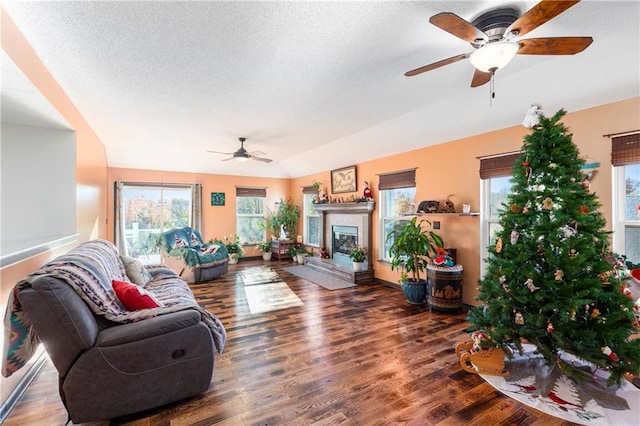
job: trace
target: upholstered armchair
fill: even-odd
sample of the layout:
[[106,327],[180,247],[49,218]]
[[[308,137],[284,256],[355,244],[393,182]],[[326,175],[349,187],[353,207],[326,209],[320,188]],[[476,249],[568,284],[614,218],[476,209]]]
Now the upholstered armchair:
[[191,282],[199,282],[211,280],[227,272],[229,260],[229,254],[224,244],[207,244],[203,242],[200,233],[191,227],[184,227],[170,230],[160,234],[157,239],[157,244],[160,250],[163,263],[172,269],[186,281]]

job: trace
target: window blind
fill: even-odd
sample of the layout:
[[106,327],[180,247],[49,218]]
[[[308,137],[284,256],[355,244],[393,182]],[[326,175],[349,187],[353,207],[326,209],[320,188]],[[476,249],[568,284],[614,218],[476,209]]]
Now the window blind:
[[521,152],[502,155],[480,159],[480,167],[479,174],[481,179],[487,179],[495,177],[499,177],[512,175],[512,169],[516,160],[520,157]]
[[635,133],[622,136],[612,137],[612,143],[611,162],[613,166],[617,166],[640,163],[640,133]]
[[381,190],[396,189],[401,188],[414,187],[416,186],[415,179],[415,169],[416,168],[412,169],[379,175],[379,180],[378,189]]
[[266,188],[246,187],[236,187],[236,197],[266,197]]

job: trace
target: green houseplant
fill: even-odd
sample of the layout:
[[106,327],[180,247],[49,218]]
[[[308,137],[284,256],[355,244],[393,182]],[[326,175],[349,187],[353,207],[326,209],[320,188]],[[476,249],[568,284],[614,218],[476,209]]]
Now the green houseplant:
[[282,229],[285,235],[279,235],[280,239],[291,239],[297,228],[298,221],[301,214],[301,210],[297,205],[293,204],[291,200],[286,200],[281,199],[278,206],[278,209],[274,215],[270,218],[269,225],[270,229],[276,229],[279,233]]
[[389,251],[391,258],[391,269],[400,269],[402,289],[409,303],[418,304],[424,304],[426,297],[426,280],[420,276],[426,277],[426,268],[432,258],[436,255],[438,247],[444,247],[443,239],[431,230],[423,229],[424,222],[431,227],[431,222],[425,219],[418,221],[415,216],[411,221],[406,222],[400,231],[388,234],[386,240],[392,242]]
[[365,248],[361,246],[358,246],[351,249],[348,254],[349,258],[353,261],[353,269],[356,271],[361,271],[366,270],[366,262],[365,264],[367,252]]
[[271,242],[269,241],[261,241],[257,246],[257,247],[262,254],[263,260],[270,260],[272,255],[271,246]]
[[230,256],[231,262],[232,264],[237,263],[238,259],[244,256],[245,252],[240,242],[240,237],[236,234],[231,234],[224,237],[225,241],[224,243]]

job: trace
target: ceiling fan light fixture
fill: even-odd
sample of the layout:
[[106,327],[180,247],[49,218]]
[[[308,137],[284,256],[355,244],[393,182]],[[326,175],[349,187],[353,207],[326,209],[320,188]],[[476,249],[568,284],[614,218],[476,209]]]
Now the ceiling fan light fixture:
[[245,162],[249,160],[249,157],[240,156],[236,156],[235,159],[240,162]]
[[506,66],[513,58],[519,49],[519,43],[511,41],[500,41],[496,42],[488,43],[472,53],[469,59],[473,66],[480,71],[485,72],[494,72]]

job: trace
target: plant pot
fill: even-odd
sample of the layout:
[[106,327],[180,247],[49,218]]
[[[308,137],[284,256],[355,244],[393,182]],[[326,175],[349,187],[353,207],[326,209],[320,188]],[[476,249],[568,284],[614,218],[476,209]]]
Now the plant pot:
[[354,262],[356,261],[352,262],[354,271],[364,271],[367,269],[366,264],[366,262]]
[[417,283],[409,281],[402,281],[402,291],[406,298],[408,303],[413,304],[420,305],[424,304],[427,294],[427,286],[425,280],[421,280]]
[[229,256],[230,257],[229,264],[237,264],[239,259],[239,257],[237,253],[230,253]]
[[270,251],[266,252],[262,252],[262,256],[263,260],[267,261],[271,260],[272,254],[272,252]]
[[302,254],[298,254],[297,256],[296,254],[296,259],[299,264],[303,265],[305,262],[304,258],[305,260],[306,255]]

